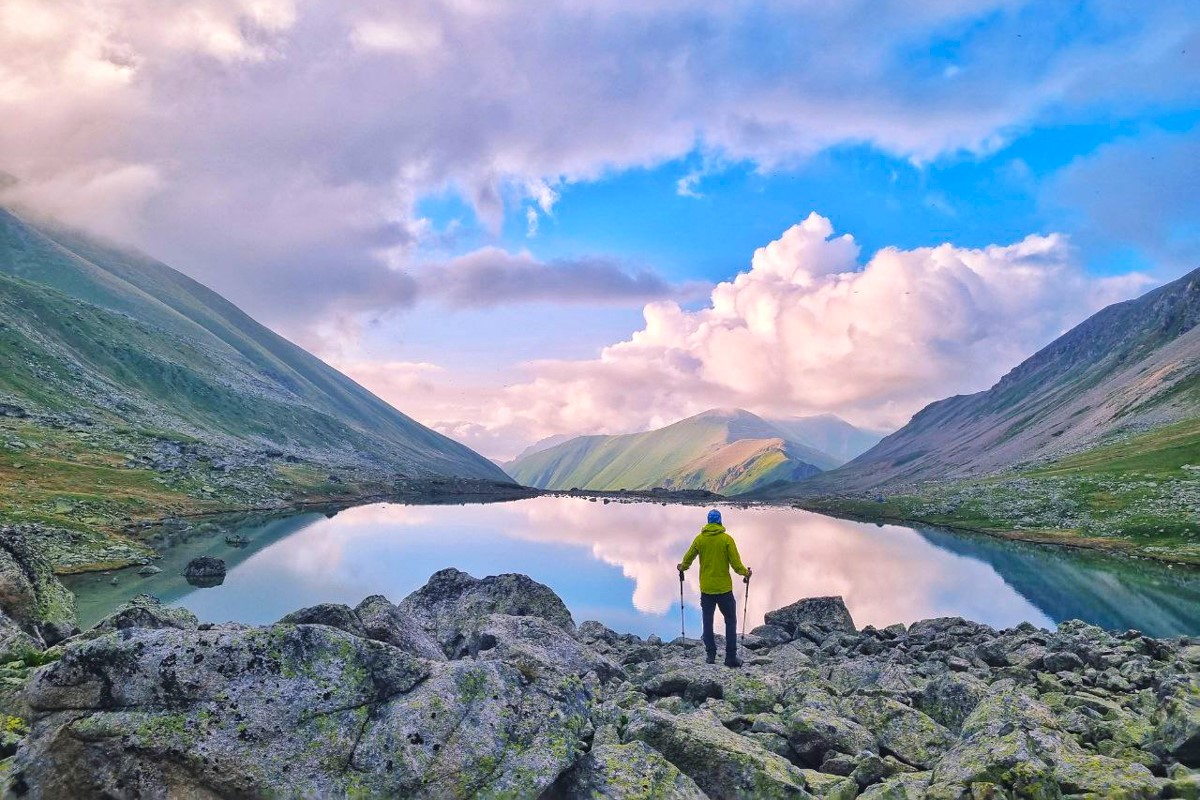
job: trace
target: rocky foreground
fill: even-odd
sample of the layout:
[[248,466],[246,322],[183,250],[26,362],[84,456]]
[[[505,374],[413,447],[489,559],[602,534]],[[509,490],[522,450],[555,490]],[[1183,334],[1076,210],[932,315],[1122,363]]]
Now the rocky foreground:
[[[267,627],[198,624],[195,616],[142,595],[95,626],[41,652],[16,703],[28,729],[7,769],[7,794],[22,797],[507,797],[1139,798],[1200,797],[1200,644],[1194,639],[1159,640],[1067,621],[1054,633],[1026,625],[1002,631],[954,617],[858,631],[839,598],[811,598],[775,612],[746,639],[747,665],[740,670],[705,665],[699,641],[642,639],[588,621],[577,627],[560,598],[521,574],[478,579],[449,568],[397,605],[373,595],[354,608],[331,604],[300,610]],[[25,595],[42,594],[55,579],[34,575]]]

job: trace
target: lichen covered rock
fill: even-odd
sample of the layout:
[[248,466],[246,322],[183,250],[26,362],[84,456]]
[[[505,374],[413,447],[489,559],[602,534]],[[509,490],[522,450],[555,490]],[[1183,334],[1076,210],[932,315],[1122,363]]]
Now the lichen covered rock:
[[794,636],[801,625],[808,624],[827,631],[840,631],[853,634],[856,630],[851,616],[842,598],[837,596],[806,598],[783,608],[769,612],[764,617],[766,624],[780,628]]
[[326,603],[291,613],[272,626],[198,624],[191,613],[139,596],[85,633],[0,667],[0,686],[17,690],[28,677],[13,731],[0,748],[18,748],[8,773],[11,794],[34,798],[67,796],[166,797],[284,796],[511,797],[812,797],[874,800],[1086,797],[1147,798],[1196,796],[1200,709],[1195,638],[1163,640],[1064,621],[1054,633],[1025,624],[1002,632],[954,616],[855,632],[828,602],[793,604],[779,627],[765,628],[741,670],[705,664],[698,641],[621,634],[590,621],[576,629],[560,599],[523,575],[479,579],[448,569],[396,606],[377,594],[354,607]]

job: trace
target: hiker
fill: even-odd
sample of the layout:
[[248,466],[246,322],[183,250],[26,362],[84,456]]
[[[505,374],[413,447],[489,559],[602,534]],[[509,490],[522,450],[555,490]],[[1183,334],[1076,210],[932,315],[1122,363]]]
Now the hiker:
[[719,510],[713,509],[708,512],[708,521],[687,551],[681,563],[677,565],[681,581],[684,573],[698,554],[700,561],[701,606],[703,615],[703,640],[706,650],[706,663],[715,663],[716,647],[713,627],[715,609],[719,607],[725,622],[726,666],[735,668],[743,665],[737,656],[736,602],[729,570],[731,566],[748,584],[752,571],[743,565],[734,541],[724,528]]

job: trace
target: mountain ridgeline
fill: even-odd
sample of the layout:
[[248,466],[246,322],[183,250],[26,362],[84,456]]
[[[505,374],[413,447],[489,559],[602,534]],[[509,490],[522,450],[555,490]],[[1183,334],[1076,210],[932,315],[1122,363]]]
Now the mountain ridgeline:
[[[641,490],[659,487],[670,489],[704,489],[723,494],[740,494],[777,481],[794,481],[834,467],[879,439],[830,415],[773,422],[739,409],[714,409],[659,429],[636,434],[581,436],[546,447],[534,446],[504,467],[519,483],[545,489]],[[830,445],[842,458],[811,446],[813,440]]]
[[265,328],[219,295],[163,264],[49,224],[32,222],[0,208],[0,351],[5,367],[0,373],[0,401],[15,415],[94,425],[116,426],[233,452],[269,452],[295,462],[357,466],[408,477],[451,476],[509,482],[501,470],[464,446],[415,422],[304,350]]
[[923,409],[904,427],[841,468],[796,484],[771,487],[769,495],[811,495],[907,485],[925,481],[981,477],[1012,469],[1048,468],[1064,458],[1121,442],[1123,458],[1135,450],[1166,448],[1187,456],[1200,445],[1200,357],[1200,269],[1138,298],[1106,307],[1016,367],[989,390],[936,402]]

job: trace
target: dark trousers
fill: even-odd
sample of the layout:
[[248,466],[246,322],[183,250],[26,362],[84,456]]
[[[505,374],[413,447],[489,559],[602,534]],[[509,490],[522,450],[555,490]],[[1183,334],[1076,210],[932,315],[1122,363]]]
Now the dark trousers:
[[716,646],[714,632],[714,611],[719,607],[725,622],[726,661],[733,661],[737,659],[736,602],[734,593],[730,591],[722,594],[701,594],[701,606],[703,618],[703,634],[702,639],[708,655],[716,655]]

